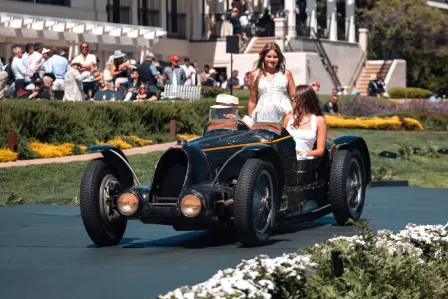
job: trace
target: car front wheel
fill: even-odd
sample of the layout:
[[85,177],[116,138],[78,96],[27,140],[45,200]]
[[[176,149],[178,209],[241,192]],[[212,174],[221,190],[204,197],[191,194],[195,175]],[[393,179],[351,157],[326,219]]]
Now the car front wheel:
[[362,158],[358,151],[337,150],[334,155],[330,175],[329,186],[330,192],[329,197],[335,219],[339,225],[345,225],[349,219],[356,221],[360,219],[364,207],[366,183],[365,176],[365,172],[363,166]]
[[275,219],[277,204],[276,197],[277,181],[275,169],[271,163],[257,159],[249,159],[244,164],[239,175],[235,192],[234,207],[234,227],[239,242],[246,246],[259,246],[265,243],[271,235],[275,223]]
[[114,198],[122,192],[120,183],[115,175],[108,166],[102,159],[97,159],[90,162],[84,172],[80,187],[80,206],[81,214],[84,226],[91,240],[98,246],[113,246],[119,243],[125,231],[127,224],[127,220],[114,208],[115,202]]

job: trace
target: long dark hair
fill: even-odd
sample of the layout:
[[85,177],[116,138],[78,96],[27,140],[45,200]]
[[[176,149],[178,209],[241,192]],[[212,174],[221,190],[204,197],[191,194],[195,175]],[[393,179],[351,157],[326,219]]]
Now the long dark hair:
[[302,120],[304,115],[311,114],[318,116],[322,116],[322,112],[320,107],[318,98],[316,93],[312,87],[308,85],[298,85],[296,89],[294,96],[296,103],[293,109],[293,122],[292,127],[296,128],[298,129]]
[[269,51],[274,50],[277,54],[279,58],[279,61],[277,66],[277,70],[282,70],[284,73],[285,69],[286,60],[285,58],[281,51],[280,47],[274,42],[268,42],[264,47],[259,54],[259,59],[256,61],[255,66],[256,64],[256,69],[260,69],[264,71],[265,71],[265,67],[264,62],[265,57]]

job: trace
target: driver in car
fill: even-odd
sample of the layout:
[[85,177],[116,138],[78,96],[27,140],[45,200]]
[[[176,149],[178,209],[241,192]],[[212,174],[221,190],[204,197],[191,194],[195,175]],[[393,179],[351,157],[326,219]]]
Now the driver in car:
[[239,105],[239,99],[234,96],[226,94],[218,94],[216,98],[216,104],[210,107],[210,119],[220,120],[227,119],[234,119],[238,120],[242,122],[250,128],[253,123],[252,119],[246,115],[242,119],[238,114],[238,109],[245,107]]

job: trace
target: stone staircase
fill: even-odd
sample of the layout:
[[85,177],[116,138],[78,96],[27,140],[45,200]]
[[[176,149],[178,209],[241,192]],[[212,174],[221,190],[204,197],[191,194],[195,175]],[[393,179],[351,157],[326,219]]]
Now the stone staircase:
[[261,51],[264,47],[266,43],[272,42],[276,42],[276,41],[275,37],[257,37],[251,48],[246,52],[249,54],[257,54],[261,52]]
[[[367,94],[367,90],[371,75],[375,75],[379,72],[384,61],[382,60],[367,60],[366,63],[360,76],[356,83],[356,89],[360,92],[362,96],[366,96]],[[392,61],[386,61],[385,67],[384,68],[382,72],[384,76],[384,80],[388,72],[392,63]]]

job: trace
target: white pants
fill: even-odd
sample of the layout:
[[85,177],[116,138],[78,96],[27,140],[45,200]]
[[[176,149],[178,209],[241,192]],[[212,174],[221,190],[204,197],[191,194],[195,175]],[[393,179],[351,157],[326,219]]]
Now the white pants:
[[53,83],[53,90],[60,91],[64,90],[64,79],[56,79]]

